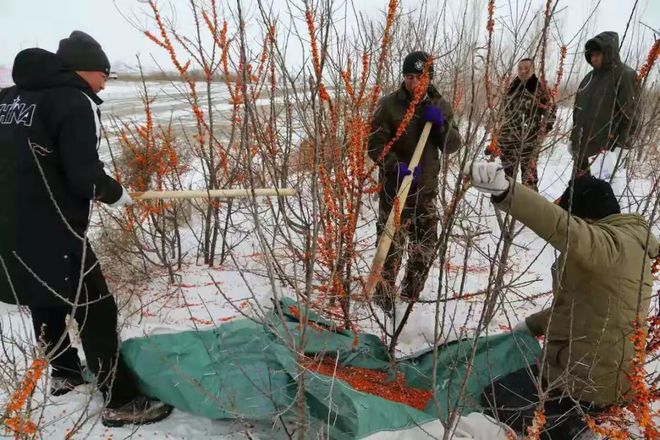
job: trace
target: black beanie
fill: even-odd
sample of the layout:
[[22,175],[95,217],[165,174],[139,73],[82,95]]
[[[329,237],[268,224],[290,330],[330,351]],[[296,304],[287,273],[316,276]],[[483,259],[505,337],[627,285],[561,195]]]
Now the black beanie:
[[97,41],[89,35],[81,31],[76,30],[67,38],[60,40],[57,54],[61,59],[65,67],[75,71],[92,71],[110,73],[110,64],[106,55]]
[[[403,74],[422,74],[424,70],[425,65],[429,59],[429,55],[426,52],[420,51],[408,53],[403,62],[402,71]],[[432,80],[433,76],[433,62],[429,67],[429,76]]]
[[570,206],[571,214],[584,219],[590,219],[599,220],[613,214],[617,214],[621,213],[619,204],[609,183],[603,180],[598,179],[590,175],[586,174],[573,180],[560,198],[559,206],[568,211]]

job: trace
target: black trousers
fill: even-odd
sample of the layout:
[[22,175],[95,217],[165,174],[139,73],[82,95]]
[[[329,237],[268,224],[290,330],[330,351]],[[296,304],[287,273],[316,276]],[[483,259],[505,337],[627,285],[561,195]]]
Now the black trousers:
[[76,349],[71,345],[66,326],[66,315],[71,315],[77,322],[88,367],[95,376],[99,387],[109,407],[117,407],[133,399],[139,394],[136,380],[119,356],[119,337],[117,329],[117,306],[113,296],[109,292],[105,279],[94,255],[90,253],[88,265],[93,267],[85,277],[79,297],[78,306],[46,307],[30,307],[33,325],[36,337],[44,349],[51,364],[53,376],[81,375],[81,363]]
[[[538,368],[534,366],[529,369],[521,369],[491,383],[482,394],[482,403],[486,413],[506,424],[519,433],[526,434],[526,429],[533,424],[535,410],[540,400],[537,387]],[[569,397],[550,392],[550,397],[545,401],[544,406],[546,421],[540,438],[544,440],[570,440],[578,436],[588,428],[576,403]],[[579,402],[579,406],[585,414],[596,415],[603,410],[585,402]]]
[[[382,279],[377,287],[376,296],[384,296],[393,301],[393,288],[399,272],[404,252],[408,250],[408,260],[401,295],[410,300],[417,300],[423,290],[432,261],[433,253],[438,240],[437,227],[439,219],[435,201],[435,194],[424,194],[412,191],[404,205],[399,222],[399,227],[395,232],[392,244],[387,255],[382,272]],[[379,218],[376,226],[378,240],[384,231],[390,212],[393,208],[393,196],[382,190],[379,197]]]

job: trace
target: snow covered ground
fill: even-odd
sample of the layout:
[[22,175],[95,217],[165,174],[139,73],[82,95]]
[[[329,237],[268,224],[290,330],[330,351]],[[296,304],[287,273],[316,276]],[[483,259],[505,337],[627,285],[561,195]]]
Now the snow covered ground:
[[[241,244],[234,252],[239,267],[232,263],[212,269],[189,261],[179,273],[180,283],[168,286],[166,273],[155,273],[141,296],[142,308],[131,304],[122,311],[122,335],[123,339],[157,333],[209,328],[240,317],[244,313],[254,316],[259,314],[258,307],[268,307],[272,293],[270,282],[260,270],[238,272],[247,267],[258,268],[262,257],[253,233],[252,239]],[[268,439],[285,438],[276,424],[255,424],[249,421],[239,422],[214,421],[177,411],[169,418],[157,424],[134,428],[107,429],[100,424],[99,415],[101,404],[100,396],[90,387],[80,387],[68,395],[55,398],[43,396],[43,380],[33,401],[47,403],[37,411],[44,427],[42,438],[62,439],[81,416],[91,418],[73,438],[149,438],[180,439],[241,438]],[[464,275],[463,261],[466,250],[462,241],[456,238],[449,243],[451,259],[446,269],[448,275],[442,287],[450,298],[464,284],[463,292],[474,296],[441,304],[440,314],[445,317],[441,342],[469,335],[477,323],[482,300],[478,293],[488,285],[489,260],[477,250],[493,250],[501,234],[490,202],[471,189],[464,202],[476,209],[482,209],[480,224],[464,224],[464,229],[477,228],[486,233],[477,237],[473,248],[468,249],[469,263]],[[554,251],[542,240],[525,228],[516,237],[511,253],[512,270],[507,275],[507,280],[515,279],[516,288],[508,293],[495,319],[490,323],[489,332],[496,333],[505,331],[529,314],[546,306],[551,299],[550,267],[554,259]],[[435,317],[435,304],[421,304],[416,306],[400,339],[399,354],[404,355],[431,348],[428,338],[432,334]],[[539,165],[542,194],[552,201],[560,195],[569,179],[570,161],[565,153],[565,146],[560,145],[551,152],[544,154]],[[137,83],[110,82],[102,96],[106,102],[103,108],[107,118],[112,115],[124,118],[141,118],[141,102],[136,97]],[[0,304],[0,321],[3,337],[19,339],[28,347],[32,334],[28,313],[16,307]],[[150,92],[165,98],[153,108],[160,115],[167,117],[173,112],[188,118],[188,111],[171,84],[149,84]],[[422,299],[434,300],[437,294],[441,269],[436,262],[430,273]],[[367,319],[367,308],[357,305],[355,313],[361,330],[379,333],[375,321]],[[373,222],[359,230],[358,240],[373,243]],[[631,181],[637,194],[648,192],[648,182],[640,179]],[[219,107],[226,96],[224,86],[218,86],[217,94]],[[374,211],[367,205],[364,216],[373,219]],[[373,251],[370,247],[365,250],[365,261],[370,261]],[[0,390],[0,400],[7,401],[7,390]],[[634,204],[626,200],[623,205],[635,210]],[[15,352],[17,359],[25,359],[21,353]],[[247,216],[240,221],[251,222]],[[80,414],[86,407],[88,414]]]
[[[105,89],[99,95],[104,101],[102,110],[109,115],[126,120],[144,120],[144,109],[143,104],[139,98],[139,93],[142,93],[142,84],[136,81],[109,80]],[[184,83],[164,81],[150,81],[146,83],[150,99],[156,99],[151,108],[154,113],[166,118],[172,115],[176,119],[180,117],[193,119],[190,110],[190,106],[186,98],[186,87]],[[227,101],[229,95],[225,83],[213,83],[211,94],[212,98],[219,105],[215,108],[220,111],[232,108]]]

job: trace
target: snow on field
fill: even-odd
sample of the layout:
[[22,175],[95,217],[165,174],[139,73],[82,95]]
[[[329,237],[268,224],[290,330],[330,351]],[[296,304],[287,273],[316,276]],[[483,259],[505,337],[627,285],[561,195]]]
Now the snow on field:
[[[137,81],[108,81],[105,88],[99,95],[104,101],[102,109],[104,113],[124,119],[144,118],[144,109],[143,104],[138,95],[143,92],[141,83]],[[170,113],[179,110],[184,110],[189,113],[190,105],[186,98],[187,94],[185,84],[180,82],[148,81],[146,85],[150,99],[155,99],[152,108],[154,112],[165,118],[169,117]],[[211,92],[212,99],[216,100],[219,104],[227,105],[228,92],[224,83],[214,83]]]
[[[155,273],[141,297],[141,307],[131,305],[122,310],[122,338],[193,329],[207,329],[244,315],[259,316],[261,307],[268,308],[273,294],[270,282],[264,274],[262,256],[255,235],[234,250],[236,264],[230,260],[224,265],[212,269],[189,261],[177,275],[180,280],[174,285],[168,285],[166,273]],[[69,395],[57,398],[48,397],[41,413],[44,429],[43,438],[63,438],[81,416],[91,418],[74,438],[158,438],[173,439],[240,438],[271,439],[284,438],[284,434],[270,425],[210,420],[175,411],[171,417],[159,423],[138,428],[107,429],[100,424],[99,415],[101,403],[99,395],[89,386],[79,388]],[[449,254],[451,258],[446,268],[449,275],[442,287],[450,300],[441,304],[439,312],[445,323],[440,332],[442,342],[470,335],[477,323],[483,300],[479,294],[488,284],[490,261],[478,250],[494,250],[500,234],[494,211],[489,201],[471,189],[466,197],[466,203],[481,211],[481,220],[472,219],[474,224],[464,224],[464,228],[479,228],[486,233],[479,236],[473,248],[468,249],[469,260],[464,280],[463,259],[466,252],[462,240],[451,240]],[[507,294],[497,315],[488,328],[491,333],[506,331],[529,314],[546,306],[551,299],[550,267],[555,257],[554,251],[526,228],[521,228],[511,252],[512,271],[506,275],[507,280],[515,279],[517,287]],[[399,356],[431,349],[436,304],[417,304],[400,339]],[[565,146],[560,145],[551,152],[544,154],[539,165],[542,194],[552,201],[560,195],[569,179],[570,161],[565,153]],[[142,109],[136,94],[137,83],[111,82],[104,93],[106,118],[110,115],[139,119]],[[28,313],[16,307],[0,304],[0,320],[3,336],[17,338],[28,347],[32,334]],[[150,94],[166,97],[153,110],[167,118],[171,111],[185,111],[186,103],[181,103],[173,85],[149,83]],[[371,221],[358,231],[358,240],[364,245],[364,261],[369,262],[373,254],[374,232],[372,200],[365,208],[365,216]],[[440,268],[436,262],[429,275],[421,300],[435,300],[439,286]],[[366,307],[355,304],[355,312],[358,324],[362,330],[380,334],[374,320],[368,320]],[[214,91],[220,107],[226,104],[226,90],[221,85]],[[648,189],[648,181],[632,180],[635,192]],[[467,298],[451,300],[462,284]],[[44,402],[42,385],[35,395],[35,402]],[[287,271],[292,271],[291,265],[303,265],[288,256],[282,259],[290,262]],[[253,220],[248,214],[236,221],[249,225]],[[192,247],[192,234],[185,234],[185,243]],[[81,413],[90,398],[91,402],[86,415]],[[25,362],[22,353],[15,352],[16,359]],[[7,399],[6,390],[2,390],[0,399]]]
[[[109,132],[110,147],[116,156],[120,150],[117,134],[116,123],[140,124],[146,121],[143,101],[141,97],[144,93],[142,82],[132,81],[111,80],[107,82],[106,88],[98,94],[104,102],[101,108],[104,128]],[[145,83],[148,95],[151,102],[150,107],[161,123],[165,126],[171,121],[176,133],[182,127],[191,128],[197,123],[188,98],[188,90],[184,83],[180,82],[160,81],[149,81]],[[201,107],[206,111],[208,96],[210,97],[215,114],[223,116],[220,120],[216,120],[216,128],[222,129],[223,120],[230,121],[230,113],[233,107],[229,99],[229,93],[225,84],[221,82],[212,83],[210,95],[207,96],[205,87],[198,86],[198,91]],[[102,142],[100,152],[101,159],[108,163],[112,159],[106,143]],[[271,102],[265,98],[261,98],[254,101],[256,106],[266,106]]]

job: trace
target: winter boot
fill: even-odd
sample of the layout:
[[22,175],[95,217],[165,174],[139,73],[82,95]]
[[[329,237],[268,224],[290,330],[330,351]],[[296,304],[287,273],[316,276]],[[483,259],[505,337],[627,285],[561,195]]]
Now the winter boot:
[[394,303],[393,298],[393,293],[391,288],[384,285],[385,283],[381,281],[377,287],[373,296],[373,300],[374,304],[381,308],[388,317],[392,315]]
[[419,298],[424,286],[424,285],[418,282],[419,274],[407,273],[404,279],[402,284],[400,296],[400,300],[407,303],[416,302]]
[[60,396],[68,393],[78,386],[89,383],[83,376],[81,372],[68,371],[66,372],[54,372],[51,374],[50,385],[50,394],[53,396]]
[[115,407],[107,407],[103,410],[102,417],[102,424],[107,427],[118,427],[130,424],[135,425],[140,425],[154,423],[162,420],[169,416],[173,410],[172,406],[158,400],[151,399],[145,396],[139,396],[125,404]]
[[90,383],[94,383],[94,377],[84,364],[77,363],[79,364],[74,368],[65,368],[60,366],[59,368],[53,368],[50,373],[50,396],[61,396],[71,391],[78,386]]

